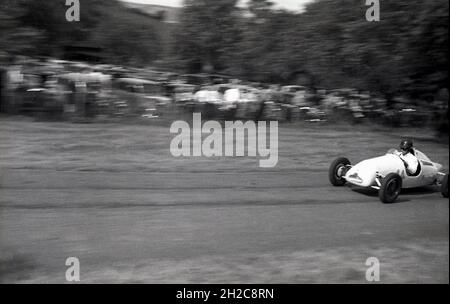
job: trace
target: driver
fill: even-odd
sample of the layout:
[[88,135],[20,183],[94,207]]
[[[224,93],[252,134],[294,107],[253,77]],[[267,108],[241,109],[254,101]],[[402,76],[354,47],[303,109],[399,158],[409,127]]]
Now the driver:
[[413,152],[413,144],[412,140],[408,139],[403,139],[400,144],[400,151],[398,155],[402,160],[404,163],[408,174],[415,174],[418,168],[419,163],[417,158],[416,157]]

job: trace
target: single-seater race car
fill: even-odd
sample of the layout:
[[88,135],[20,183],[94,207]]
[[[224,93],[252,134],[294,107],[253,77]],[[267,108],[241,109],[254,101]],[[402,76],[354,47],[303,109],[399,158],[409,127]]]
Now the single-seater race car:
[[401,189],[412,188],[434,185],[440,186],[442,195],[448,199],[448,175],[442,172],[442,165],[431,161],[425,154],[416,149],[412,151],[419,161],[419,165],[415,174],[409,174],[406,169],[403,161],[399,156],[397,150],[391,149],[385,155],[365,160],[353,166],[347,158],[338,158],[333,161],[329,169],[329,180],[333,186],[342,186],[347,183],[360,187],[377,189],[379,192],[379,198],[384,203],[392,203],[396,200],[400,193]]

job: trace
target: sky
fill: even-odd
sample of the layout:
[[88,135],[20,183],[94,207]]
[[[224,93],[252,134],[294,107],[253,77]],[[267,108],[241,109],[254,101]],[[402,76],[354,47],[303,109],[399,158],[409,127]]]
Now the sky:
[[[311,0],[270,0],[275,3],[276,3],[276,7],[279,8],[283,8],[297,11],[302,9],[303,5],[307,3],[313,1]],[[178,6],[178,7],[182,5],[183,0],[123,0],[123,1],[148,4],[153,4],[171,6]],[[241,2],[246,2],[246,0],[241,0]]]

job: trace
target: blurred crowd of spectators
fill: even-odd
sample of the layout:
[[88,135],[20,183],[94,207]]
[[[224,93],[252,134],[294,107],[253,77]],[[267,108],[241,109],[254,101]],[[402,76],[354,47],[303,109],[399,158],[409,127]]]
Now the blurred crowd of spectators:
[[23,57],[11,64],[0,66],[1,96],[1,111],[10,114],[22,114],[51,119],[87,119],[125,117],[136,119],[171,119],[187,113],[200,112],[207,118],[224,119],[240,119],[319,122],[327,121],[334,122],[344,121],[354,123],[370,121],[397,126],[431,126],[448,129],[448,91],[440,91],[433,100],[412,100],[401,96],[395,97],[390,100],[351,88],[333,89],[301,86],[296,84],[286,85],[249,82],[224,75],[208,74],[194,74],[188,75],[156,70],[149,68],[134,68],[105,64],[92,64],[54,59],[36,59]]

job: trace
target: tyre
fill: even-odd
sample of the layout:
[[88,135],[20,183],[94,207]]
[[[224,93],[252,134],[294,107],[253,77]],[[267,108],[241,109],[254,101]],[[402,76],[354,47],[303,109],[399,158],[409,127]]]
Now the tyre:
[[444,198],[448,198],[448,174],[446,174],[443,179],[442,181],[441,188],[441,192]]
[[400,193],[402,186],[402,180],[401,176],[395,173],[391,173],[382,179],[380,188],[379,193],[379,197],[382,202],[386,204],[392,203],[396,200]]
[[334,186],[343,186],[346,182],[345,178],[344,177],[346,173],[348,170],[348,166],[350,165],[350,161],[346,158],[337,158],[337,159],[333,161],[329,169],[329,179],[330,183]]

